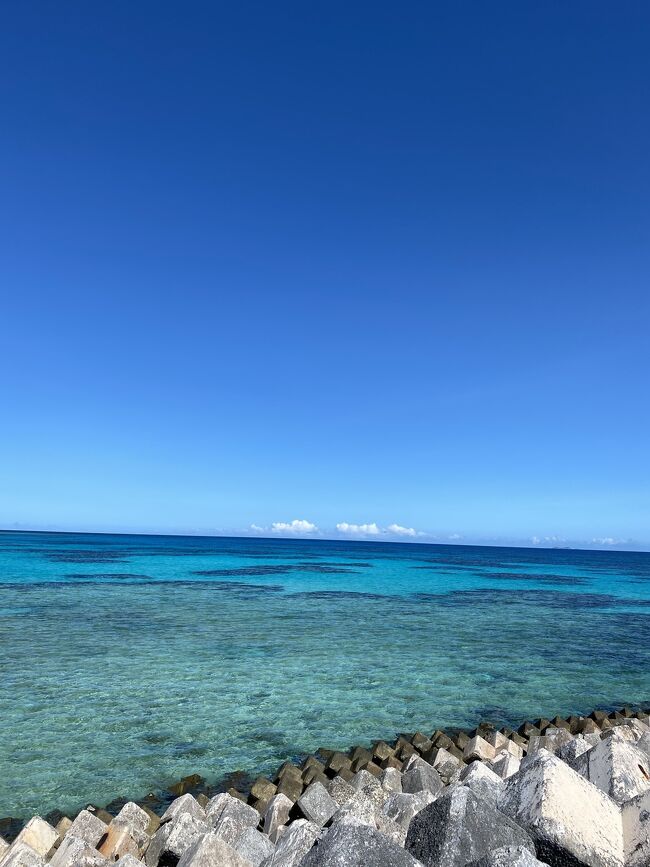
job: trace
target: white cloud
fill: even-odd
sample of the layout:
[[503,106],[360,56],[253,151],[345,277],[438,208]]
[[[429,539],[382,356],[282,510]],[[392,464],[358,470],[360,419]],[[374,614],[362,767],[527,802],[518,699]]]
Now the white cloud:
[[601,538],[594,538],[591,540],[591,544],[606,546],[620,545],[629,544],[630,540],[628,539],[622,539],[611,537],[603,537]]
[[405,527],[394,523],[385,528],[387,532],[395,535],[402,536],[414,537],[418,534],[414,528]]
[[255,524],[256,523],[252,523],[250,526],[250,530],[254,532],[265,532],[266,528],[260,526]]
[[382,532],[376,523],[352,524],[345,522],[341,522],[336,525],[336,529],[341,533],[349,535],[378,535]]
[[295,519],[290,522],[273,522],[271,526],[271,531],[275,533],[286,533],[298,535],[305,534],[312,534],[318,531],[318,526],[304,519]]

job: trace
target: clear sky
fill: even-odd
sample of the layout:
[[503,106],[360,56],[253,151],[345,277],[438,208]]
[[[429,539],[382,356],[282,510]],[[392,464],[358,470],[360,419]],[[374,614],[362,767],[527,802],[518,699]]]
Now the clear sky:
[[4,3],[0,27],[0,332],[2,371],[0,409],[0,526],[267,533],[288,531],[390,537],[650,546],[650,6],[643,2],[331,2],[36,2]]

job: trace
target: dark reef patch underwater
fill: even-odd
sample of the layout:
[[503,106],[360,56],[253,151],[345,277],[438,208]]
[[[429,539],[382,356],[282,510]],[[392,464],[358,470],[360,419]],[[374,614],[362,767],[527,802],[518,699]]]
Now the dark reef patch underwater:
[[0,717],[7,732],[0,755],[0,815],[24,816],[166,788],[171,781],[196,772],[213,781],[235,770],[271,771],[286,759],[326,746],[338,748],[424,727],[472,727],[490,707],[500,723],[644,700],[650,695],[650,558],[649,554],[288,540],[0,533],[0,625],[3,641]]

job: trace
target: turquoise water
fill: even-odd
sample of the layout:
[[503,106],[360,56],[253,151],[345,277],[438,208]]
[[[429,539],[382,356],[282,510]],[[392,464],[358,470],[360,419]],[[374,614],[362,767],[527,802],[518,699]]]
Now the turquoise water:
[[195,771],[213,781],[236,769],[270,771],[285,759],[325,746],[341,748],[410,730],[472,725],[484,717],[500,722],[626,703],[646,703],[650,697],[650,554],[284,540],[19,533],[0,533],[0,815],[26,816],[56,808],[71,811],[88,802],[103,804],[118,796],[139,797]]

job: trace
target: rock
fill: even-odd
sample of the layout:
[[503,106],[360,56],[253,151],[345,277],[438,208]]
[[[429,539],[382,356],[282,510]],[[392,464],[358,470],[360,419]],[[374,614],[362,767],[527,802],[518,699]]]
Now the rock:
[[2,857],[2,867],[45,867],[46,861],[26,843],[18,843],[17,846],[15,840]]
[[[373,803],[376,809],[381,809],[383,805],[388,797],[388,793],[383,789],[379,780],[375,777],[366,771],[360,771],[355,776],[350,783],[354,789],[364,797]],[[421,758],[417,761],[423,761]]]
[[528,848],[519,846],[505,846],[494,850],[477,861],[473,862],[469,867],[544,867],[543,863],[537,860]]
[[209,830],[206,823],[186,812],[181,812],[171,820],[161,825],[152,838],[145,855],[145,863],[150,867],[173,867],[194,843]]
[[620,805],[650,788],[650,761],[647,755],[633,743],[613,737],[606,737],[594,747],[578,756],[570,766]]
[[190,815],[199,820],[205,822],[206,820],[206,812],[199,804],[195,797],[190,794],[185,794],[174,800],[163,814],[161,818],[161,823],[176,817],[183,813]]
[[461,785],[441,796],[414,817],[409,828],[405,845],[407,850],[424,864],[433,867],[461,867],[486,855],[492,850],[505,846],[520,846],[534,852],[534,845],[526,832],[488,802],[474,794],[471,790]]
[[263,823],[264,832],[268,835],[270,840],[274,843],[277,841],[277,833],[279,828],[283,826],[288,822],[290,813],[293,803],[284,795],[280,793],[271,798],[264,816]]
[[391,793],[402,791],[402,773],[395,768],[390,767],[383,770],[380,780],[381,787],[387,792]]
[[298,808],[306,819],[321,827],[326,824],[329,820],[339,808],[338,804],[329,794],[326,788],[319,782],[313,782],[306,790],[297,803]]
[[435,797],[428,789],[414,794],[404,793],[396,793],[390,796],[382,809],[382,813],[392,819],[403,828],[407,830],[413,817],[428,805],[434,801]]
[[294,821],[280,838],[273,854],[262,862],[262,867],[297,867],[307,853],[312,847],[320,832],[320,827],[304,819],[299,819]]
[[226,793],[221,793],[210,800],[206,809],[207,822],[219,836],[229,844],[233,844],[239,834],[249,827],[256,828],[260,821],[260,815],[255,808],[242,802]]
[[490,761],[496,756],[496,749],[483,738],[478,735],[470,739],[464,749],[463,754],[466,761],[469,762],[476,760]]
[[459,783],[468,788],[493,806],[496,807],[497,801],[503,790],[503,780],[497,773],[485,764],[478,761],[474,761],[462,771],[459,777]]
[[344,805],[346,803],[355,795],[356,791],[352,785],[339,776],[336,776],[329,784],[327,788],[329,794],[339,807]]
[[523,763],[519,773],[505,782],[503,793],[498,806],[529,832],[534,838],[539,859],[557,867],[584,865],[591,867],[620,867],[623,863],[623,845],[621,817],[618,806],[606,795],[557,757],[545,750],[540,750],[531,761]]
[[68,830],[66,836],[71,836],[82,840],[91,847],[96,847],[100,840],[107,831],[107,825],[100,819],[88,810],[82,810],[75,819]]
[[521,763],[519,759],[507,751],[500,751],[490,765],[495,774],[502,779],[506,779],[518,772]]
[[417,792],[427,790],[435,794],[441,790],[444,786],[439,774],[435,769],[421,758],[415,758],[407,764],[408,769],[402,774],[402,792],[413,794]]
[[323,839],[319,840],[303,860],[301,867],[420,867],[414,859],[398,845],[376,830],[362,825],[341,824],[332,828]]
[[12,845],[16,846],[24,843],[40,856],[44,858],[49,854],[59,838],[58,832],[47,822],[39,816],[35,816],[30,820],[20,832]]
[[273,855],[275,850],[275,846],[266,835],[253,828],[247,828],[242,832],[233,845],[233,848],[237,851],[239,855],[255,867],[259,867],[263,860]]
[[195,840],[186,850],[178,862],[179,867],[251,867],[251,863],[243,857],[231,846],[222,839],[214,832],[207,832]]

